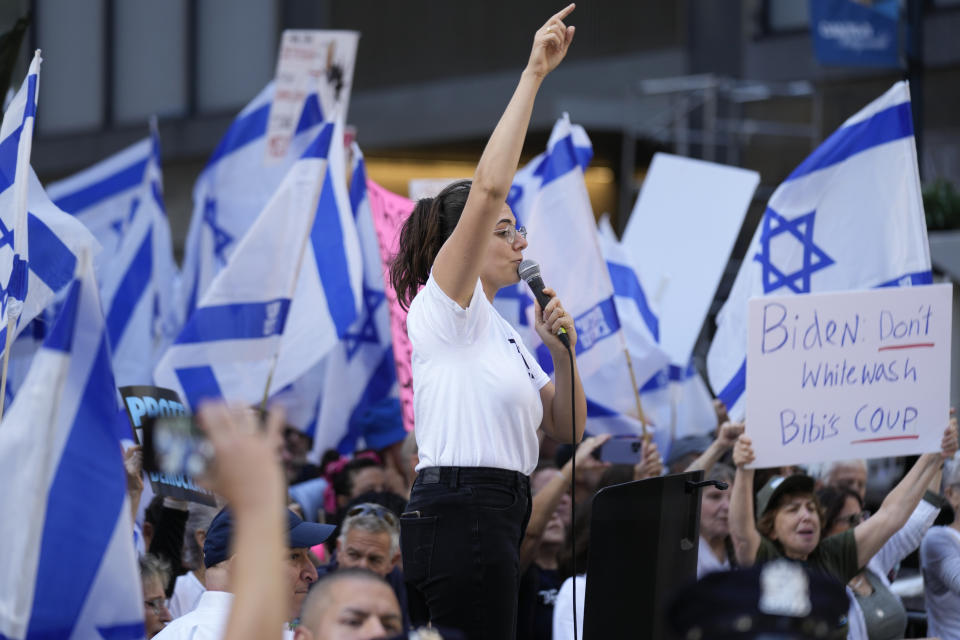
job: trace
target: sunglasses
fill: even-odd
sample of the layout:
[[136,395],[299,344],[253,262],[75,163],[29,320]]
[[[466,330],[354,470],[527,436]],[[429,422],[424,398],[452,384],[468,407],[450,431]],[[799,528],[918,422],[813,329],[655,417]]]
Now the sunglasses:
[[851,527],[855,527],[864,521],[870,516],[870,512],[866,510],[856,513],[850,515],[840,519],[840,521],[846,523]]
[[346,512],[346,517],[352,517],[360,515],[373,515],[384,520],[391,526],[396,528],[399,527],[399,522],[395,514],[384,506],[372,503],[362,503],[351,508]]
[[154,614],[158,616],[161,615],[163,609],[168,608],[169,600],[162,597],[158,597],[150,600],[144,600],[144,604],[152,610]]

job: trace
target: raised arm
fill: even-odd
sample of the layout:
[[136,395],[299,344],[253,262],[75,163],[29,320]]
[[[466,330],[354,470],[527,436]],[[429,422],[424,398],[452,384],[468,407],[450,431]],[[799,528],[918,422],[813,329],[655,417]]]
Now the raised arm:
[[463,307],[468,307],[478,279],[486,243],[477,241],[492,232],[501,216],[520,156],[536,94],[545,76],[562,61],[574,36],[574,27],[565,25],[563,21],[573,10],[576,5],[570,4],[552,17],[536,32],[530,58],[510,101],[488,141],[475,172],[471,189],[457,226],[440,250],[433,264],[433,276],[444,292]]
[[761,537],[756,527],[752,492],[753,488],[754,470],[745,468],[745,465],[752,463],[755,457],[750,438],[744,434],[739,436],[733,450],[733,461],[736,467],[736,473],[729,510],[729,530],[738,564],[742,567],[748,567],[754,565],[761,542]]
[[744,432],[744,424],[740,423],[726,422],[718,428],[717,437],[706,450],[685,469],[685,472],[699,470],[703,470],[705,474],[709,472],[713,465],[729,450],[734,446],[738,438]]
[[284,502],[285,483],[276,452],[276,443],[284,423],[282,412],[270,411],[265,432],[261,429],[250,412],[231,412],[221,404],[202,406],[197,416],[215,451],[215,463],[210,481],[212,489],[226,498],[233,512],[234,526],[232,549],[235,556],[231,589],[235,596],[223,637],[238,640],[280,639],[288,604],[284,594],[289,592],[289,584],[282,559],[287,548]]
[[952,457],[957,450],[957,421],[953,417],[943,435],[940,453],[932,453],[921,456],[908,473],[885,498],[876,514],[860,524],[854,530],[857,546],[858,565],[864,567],[895,532],[905,525],[933,479],[939,474],[943,461]]
[[[559,474],[554,477],[533,496],[531,514],[520,549],[520,572],[523,573],[535,557],[543,533],[565,492],[571,488],[572,468],[573,457],[560,470]],[[593,452],[612,436],[606,434],[586,439],[577,449],[575,457],[577,467],[580,471],[601,468],[609,465],[598,460],[592,456]]]

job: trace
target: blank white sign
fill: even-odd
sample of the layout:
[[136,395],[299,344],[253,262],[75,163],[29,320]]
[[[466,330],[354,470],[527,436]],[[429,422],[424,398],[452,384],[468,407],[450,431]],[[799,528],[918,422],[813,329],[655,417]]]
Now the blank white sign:
[[622,238],[622,244],[638,272],[652,290],[646,292],[653,300],[659,316],[661,346],[673,363],[685,365],[689,359],[758,183],[759,173],[752,171],[658,152],[654,157]]

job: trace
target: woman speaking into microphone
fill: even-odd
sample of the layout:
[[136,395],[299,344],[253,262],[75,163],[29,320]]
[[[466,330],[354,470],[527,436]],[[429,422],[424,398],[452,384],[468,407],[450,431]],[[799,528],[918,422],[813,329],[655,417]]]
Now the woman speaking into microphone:
[[420,199],[403,228],[389,275],[402,305],[408,308],[407,329],[412,346],[415,427],[420,460],[417,478],[400,525],[403,567],[415,623],[430,621],[437,626],[461,629],[469,638],[502,639],[514,637],[519,579],[518,550],[530,512],[529,475],[538,463],[538,428],[559,442],[579,441],[584,431],[586,404],[575,362],[556,335],[563,329],[574,347],[577,339],[573,321],[551,289],[544,289],[551,302],[535,313],[536,330],[553,357],[556,383],[551,382],[515,331],[491,305],[497,290],[516,283],[527,235],[505,202],[519,159],[537,91],[547,74],[563,60],[575,32],[562,21],[575,9],[572,4],[554,15],[536,32],[529,60],[511,99],[488,142],[471,181],[454,182],[433,198]]

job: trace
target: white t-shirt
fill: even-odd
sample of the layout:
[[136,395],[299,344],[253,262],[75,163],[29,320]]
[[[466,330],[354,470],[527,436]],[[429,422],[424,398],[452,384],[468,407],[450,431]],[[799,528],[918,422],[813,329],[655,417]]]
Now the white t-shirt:
[[537,433],[543,414],[539,391],[550,380],[513,328],[503,319],[486,298],[479,279],[468,308],[464,309],[444,293],[431,274],[425,286],[412,301],[407,318],[407,330],[412,346],[412,368],[414,391],[414,409],[419,459],[417,470],[431,466],[493,467],[531,474],[536,467],[539,451]]
[[576,634],[576,640],[582,639],[586,582],[586,575],[580,575],[575,578],[571,577],[566,579],[558,592],[554,607],[553,626],[552,638],[557,639],[573,639],[573,606],[572,597],[574,578],[576,582],[577,589],[576,600],[577,623]]
[[[194,610],[172,621],[159,633],[153,637],[159,640],[223,640],[230,611],[234,598],[232,593],[220,591],[204,591]],[[293,640],[293,632],[285,626],[282,632],[282,640]]]
[[920,550],[921,565],[923,573],[928,624],[928,635],[946,640],[960,640],[960,533],[951,527],[937,526],[930,529],[923,538]]
[[712,549],[707,541],[703,537],[699,537],[699,542],[697,572],[697,579],[699,580],[709,573],[724,571],[728,571],[732,568],[728,557],[722,561],[715,556]]
[[191,570],[186,573],[177,577],[171,599],[170,598],[169,608],[172,618],[178,618],[194,609],[203,593],[206,591],[205,587],[197,578]]

